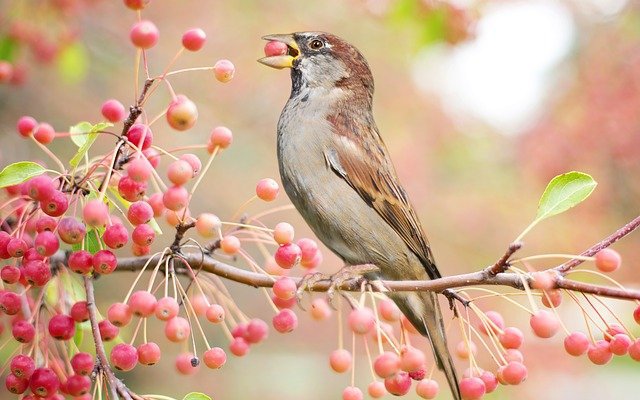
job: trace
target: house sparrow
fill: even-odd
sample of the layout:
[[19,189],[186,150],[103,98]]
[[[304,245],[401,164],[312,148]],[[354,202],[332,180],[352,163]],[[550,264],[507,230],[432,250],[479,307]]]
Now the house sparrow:
[[[277,151],[281,178],[287,195],[320,240],[349,266],[373,264],[379,268],[379,273],[366,275],[368,279],[403,280],[423,280],[440,278],[431,249],[417,216],[400,182],[372,115],[374,83],[367,61],[356,48],[337,36],[322,32],[298,32],[300,33],[264,36],[265,40],[281,42],[287,45],[287,53],[261,58],[258,62],[274,68],[290,68],[292,81],[291,95],[282,112],[277,127]],[[448,349],[442,316],[436,294],[431,292],[389,292],[389,296],[419,332],[429,339],[439,368],[444,371],[455,400],[461,398],[455,368]]]

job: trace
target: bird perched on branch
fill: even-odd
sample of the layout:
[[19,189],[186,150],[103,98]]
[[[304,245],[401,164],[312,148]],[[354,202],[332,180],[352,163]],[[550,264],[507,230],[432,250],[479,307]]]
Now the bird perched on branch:
[[[277,129],[277,149],[281,179],[289,198],[320,240],[350,267],[373,263],[380,271],[366,277],[390,280],[423,280],[441,278],[426,236],[406,193],[400,183],[385,145],[377,128],[372,113],[374,82],[367,61],[355,47],[335,35],[322,32],[301,32],[265,36],[263,39],[287,44],[284,53],[264,57],[258,61],[273,68],[291,68],[292,89],[290,97],[281,114]],[[454,398],[461,399],[455,368],[448,349],[442,316],[436,294],[431,292],[396,292],[388,294],[418,331],[430,341],[438,367],[445,373]]]

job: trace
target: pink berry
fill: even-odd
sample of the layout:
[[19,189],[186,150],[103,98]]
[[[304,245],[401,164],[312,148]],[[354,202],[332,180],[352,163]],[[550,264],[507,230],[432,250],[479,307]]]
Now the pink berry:
[[407,372],[401,371],[391,377],[389,377],[384,380],[384,384],[387,391],[393,395],[398,396],[402,396],[408,393],[411,387],[412,380]]
[[16,293],[8,291],[0,291],[0,311],[1,311],[8,315],[16,315],[20,311],[21,305],[21,297]]
[[266,322],[260,319],[256,318],[250,321],[247,326],[246,334],[243,336],[248,343],[253,344],[258,343],[266,339],[268,335],[268,326]]
[[409,346],[404,346],[401,348],[400,361],[400,367],[403,371],[410,372],[416,371],[424,366],[426,362],[426,358],[423,352],[415,347]]
[[474,377],[464,378],[460,381],[459,386],[461,395],[463,400],[478,400],[482,398],[486,392],[486,388],[484,382],[480,378]]
[[279,246],[274,255],[275,260],[278,265],[282,268],[289,269],[299,263],[301,258],[301,249],[294,243],[290,243]]
[[276,41],[270,41],[265,44],[264,49],[264,53],[266,57],[284,55],[288,53],[288,48],[286,44],[282,42]]
[[218,369],[222,367],[226,362],[227,358],[226,354],[222,348],[218,347],[214,347],[204,352],[203,356],[203,360],[205,364],[208,368],[214,369]]
[[73,370],[76,374],[81,375],[89,375],[93,372],[94,366],[94,361],[93,357],[89,353],[82,352],[75,354],[72,358],[70,362]]
[[23,276],[29,284],[31,284],[37,287],[43,287],[47,283],[48,283],[52,276],[50,266],[49,264],[39,260],[34,260],[23,263],[22,272]]
[[275,200],[279,192],[279,187],[278,183],[274,180],[270,178],[264,178],[257,183],[256,190],[256,194],[261,200],[269,202]]
[[279,298],[283,300],[288,300],[295,297],[297,289],[297,286],[294,280],[288,277],[282,277],[275,281],[272,289],[274,294]]
[[508,327],[503,330],[503,333],[499,335],[499,339],[501,344],[507,349],[517,349],[521,347],[524,340],[524,336],[521,330],[515,327]]
[[558,290],[548,290],[542,292],[542,296],[541,301],[544,306],[549,308],[553,308],[557,307],[561,304],[562,300],[562,293]]
[[100,335],[103,341],[110,341],[114,339],[118,336],[119,332],[119,328],[107,320],[101,320],[98,324]]
[[122,103],[115,99],[109,99],[103,103],[101,108],[101,112],[104,118],[108,121],[113,123],[117,123],[123,120],[126,116],[126,112],[125,108]]
[[142,224],[135,227],[132,233],[132,240],[134,243],[136,245],[145,247],[151,245],[155,239],[155,232],[151,226],[147,224]]
[[20,278],[21,274],[20,270],[17,266],[7,265],[0,270],[0,277],[2,281],[8,284],[14,284],[18,282]]
[[192,168],[193,174],[194,177],[198,175],[202,168],[202,164],[200,160],[195,154],[187,153],[182,155],[179,159],[188,162]]
[[188,200],[189,195],[187,189],[182,186],[172,186],[166,190],[163,196],[163,203],[166,208],[170,210],[177,211],[182,209],[186,207]]
[[283,309],[272,318],[272,323],[275,329],[280,333],[288,333],[294,330],[297,326],[298,322],[296,314],[292,310],[288,309]]
[[401,317],[401,312],[397,306],[392,300],[388,299],[384,299],[379,302],[377,306],[380,314],[380,317],[386,321],[391,322],[397,322]]
[[527,368],[521,363],[516,361],[512,361],[507,364],[502,372],[502,376],[507,383],[511,385],[517,385],[523,382],[527,377]]
[[89,392],[91,385],[91,381],[88,376],[78,375],[69,375],[64,385],[65,389],[68,394],[77,398]]
[[41,210],[46,214],[53,217],[58,217],[62,215],[67,211],[69,203],[68,202],[68,198],[66,194],[57,190],[52,193],[50,197],[44,200],[40,203]]
[[154,213],[154,217],[161,217],[165,209],[164,207],[163,200],[163,194],[161,193],[153,193],[155,194],[151,195],[147,201],[151,206],[152,208]]
[[610,342],[615,335],[620,334],[626,334],[626,332],[625,328],[618,324],[612,323],[613,324],[608,324],[608,327],[606,331],[605,330],[604,339],[609,342]]
[[182,39],[182,44],[184,48],[190,51],[197,51],[201,49],[204,45],[206,40],[206,34],[202,29],[198,28],[193,28],[188,30],[183,34]]
[[549,338],[555,335],[559,329],[560,325],[558,320],[555,314],[551,312],[544,310],[539,310],[530,317],[530,325],[535,335],[542,338]]
[[229,348],[232,354],[238,357],[241,357],[249,353],[250,348],[249,345],[243,337],[237,337],[232,340],[229,346]]
[[[495,311],[486,311],[485,316],[492,322],[486,322],[488,326],[493,332],[497,334],[500,330],[504,329],[505,325],[504,320],[501,314]],[[486,335],[487,331],[486,327],[484,323],[480,322],[478,326],[478,330],[482,333]]]
[[138,362],[138,356],[137,349],[133,346],[129,344],[125,343],[116,344],[111,351],[110,360],[113,366],[117,369],[123,371],[129,371],[133,369]]
[[40,123],[35,129],[33,135],[36,140],[40,143],[45,145],[50,143],[54,140],[55,136],[55,130],[50,124],[46,123]]
[[477,352],[477,348],[474,342],[470,341],[468,343],[464,341],[460,341],[456,346],[456,350],[455,351],[457,356],[461,359],[465,360],[469,358],[471,354],[475,355]]
[[134,24],[130,32],[130,39],[133,44],[137,47],[141,49],[148,49],[154,47],[157,43],[159,39],[159,31],[153,22],[147,20],[143,20]]
[[[18,377],[14,374],[10,374],[6,377],[5,384],[6,388],[10,393],[19,395],[24,393],[29,386],[29,380],[24,378]],[[23,399],[27,399],[26,395]]]
[[12,238],[7,245],[7,250],[10,256],[16,258],[20,258],[24,255],[28,248],[27,244],[24,239],[18,238]]
[[222,126],[218,126],[213,129],[210,135],[208,145],[208,149],[209,153],[213,153],[214,149],[217,147],[224,149],[228,148],[232,144],[233,140],[233,136],[232,132],[229,128]]
[[221,239],[220,246],[222,251],[228,254],[236,254],[239,250],[241,246],[240,240],[235,236],[231,235],[227,235]]
[[69,340],[74,336],[75,332],[75,321],[69,315],[61,314],[57,314],[52,317],[49,321],[48,328],[49,333],[54,339],[61,340]]
[[160,152],[154,148],[150,148],[143,149],[142,153],[143,155],[154,169],[155,169],[159,166],[160,160]]
[[85,274],[91,272],[93,268],[93,256],[87,251],[83,250],[79,250],[71,253],[68,260],[68,265],[71,270],[77,273],[81,274]]
[[344,349],[339,349],[331,352],[329,359],[330,366],[335,372],[339,373],[343,373],[347,371],[351,368],[352,362],[352,356],[350,352]]
[[638,305],[635,309],[633,313],[634,321],[635,319],[636,323],[640,324],[640,305]]
[[167,171],[167,175],[170,181],[175,185],[185,185],[188,181],[194,177],[194,173],[193,169],[190,164],[186,161],[182,160],[177,160],[169,164]]
[[198,109],[194,102],[183,95],[178,95],[169,105],[165,115],[169,126],[179,131],[184,131],[193,127],[197,121],[198,115]]
[[[54,218],[47,215],[42,215],[36,222],[36,230],[38,233],[47,230],[54,231],[58,225],[58,221]],[[59,221],[61,223],[66,220],[74,220],[76,218],[66,217]]]
[[219,81],[223,83],[229,82],[234,76],[235,68],[232,62],[225,59],[217,61],[214,65],[214,72],[215,78]]
[[598,269],[603,272],[612,272],[619,268],[621,264],[621,258],[620,254],[616,251],[610,248],[606,248],[601,250],[595,254],[595,264]]
[[185,341],[189,337],[191,332],[191,328],[189,322],[185,318],[177,316],[173,318],[166,322],[165,329],[165,335],[170,341],[175,342],[180,342]]
[[126,135],[129,141],[139,148],[143,150],[147,149],[151,146],[153,139],[153,134],[149,126],[142,124],[134,124],[128,131]]
[[435,399],[439,392],[439,386],[438,382],[432,379],[422,379],[416,386],[416,392],[418,396],[424,399]]
[[[65,217],[60,220],[58,227],[58,235],[62,241],[68,244],[78,244],[82,242],[86,235],[86,229],[85,225],[74,217]],[[51,229],[46,231],[52,231]]]
[[148,291],[144,290],[140,290],[133,293],[129,299],[128,304],[132,311],[134,315],[144,318],[148,317],[154,314],[155,309],[157,304],[157,300],[153,294]]
[[58,251],[59,247],[59,243],[58,239],[55,234],[50,231],[42,231],[44,232],[38,233],[34,241],[34,246],[37,252],[41,255],[45,257],[49,257],[53,255]]
[[96,199],[88,201],[83,210],[83,218],[85,222],[88,226],[96,227],[100,227],[105,226],[108,220],[109,214],[108,206],[100,200]]
[[353,386],[349,386],[344,389],[342,395],[342,399],[345,400],[361,400],[363,399],[363,395],[362,391],[358,388]]
[[225,313],[224,309],[221,305],[217,304],[211,304],[206,310],[205,315],[208,321],[212,322],[213,323],[219,323],[223,321],[225,317]]
[[373,366],[375,372],[377,376],[384,379],[390,377],[394,375],[400,371],[400,358],[395,352],[387,351],[375,358]]
[[292,242],[294,237],[294,229],[292,225],[285,222],[281,222],[276,225],[273,233],[274,239],[278,244],[283,245],[288,244]]
[[209,238],[217,235],[221,228],[221,221],[216,215],[208,213],[204,213],[199,215],[196,221],[196,230],[202,237]]
[[86,301],[77,301],[72,306],[69,313],[71,317],[76,322],[83,322],[88,321],[90,316],[88,306]]
[[311,306],[310,312],[313,319],[318,321],[327,319],[332,315],[332,311],[326,299],[322,298],[317,298],[312,301]]
[[54,371],[48,368],[37,368],[32,375],[29,384],[31,391],[36,395],[42,397],[47,397],[56,393],[60,385],[60,381]]
[[640,361],[640,339],[636,339],[629,348],[628,351],[629,356],[635,361]]
[[611,340],[609,346],[611,352],[615,355],[621,356],[627,354],[628,351],[633,342],[629,336],[623,333],[615,334]]
[[613,354],[610,349],[609,344],[606,340],[598,340],[595,344],[591,344],[587,352],[587,356],[592,363],[598,365],[604,365],[611,361]]
[[373,381],[369,385],[368,384],[367,391],[370,397],[375,398],[375,399],[383,397],[387,392],[383,382],[377,381]]
[[524,358],[522,354],[519,350],[513,349],[507,349],[505,352],[504,357],[507,362],[512,361],[523,362]]
[[20,135],[24,137],[28,137],[32,135],[35,128],[38,124],[34,118],[30,116],[22,116],[17,123],[17,130]]
[[13,323],[12,328],[12,334],[15,340],[21,343],[31,343],[35,336],[35,327],[30,323],[24,320],[20,320]]
[[95,273],[106,275],[112,273],[116,269],[117,265],[117,258],[111,251],[107,250],[100,250],[94,254],[92,258],[92,262],[93,268]]
[[374,328],[375,324],[375,316],[373,312],[370,308],[363,307],[359,308],[353,309],[350,313],[348,317],[348,323],[350,328],[354,333],[359,334],[366,334]]
[[127,243],[129,239],[129,233],[127,229],[123,224],[119,223],[115,223],[108,226],[103,234],[102,238],[104,242],[109,248],[116,249],[123,247]]
[[137,348],[138,361],[140,364],[148,366],[156,364],[160,361],[161,355],[161,349],[156,343],[152,342],[148,342],[140,345]]
[[134,314],[128,304],[117,302],[110,305],[107,311],[107,319],[114,325],[118,327],[122,327],[127,325],[131,320]]
[[178,315],[179,310],[179,306],[176,300],[172,297],[163,297],[157,301],[155,308],[155,314],[157,318],[163,321],[167,321],[172,318]]
[[136,182],[146,182],[150,177],[152,173],[153,167],[149,161],[144,157],[138,157],[130,161],[127,165],[127,173],[130,178]]
[[189,375],[193,374],[199,370],[199,362],[198,358],[191,353],[181,353],[176,359],[176,368],[178,372],[184,375]]
[[480,374],[480,378],[485,384],[486,393],[490,393],[494,391],[497,387],[499,382],[498,381],[497,377],[492,373],[488,371],[483,371],[481,375]]
[[124,176],[119,180],[118,185],[118,193],[126,200],[130,202],[135,202],[142,199],[145,194],[147,187],[147,182],[139,182],[134,180],[128,176]]
[[17,377],[25,379],[29,379],[35,370],[35,364],[34,360],[30,356],[19,354],[11,359],[10,367],[11,373]]
[[54,191],[56,191],[56,185],[53,180],[49,176],[45,175],[39,175],[27,181],[26,185],[27,191],[28,196],[35,200],[41,201],[45,201],[52,196]]

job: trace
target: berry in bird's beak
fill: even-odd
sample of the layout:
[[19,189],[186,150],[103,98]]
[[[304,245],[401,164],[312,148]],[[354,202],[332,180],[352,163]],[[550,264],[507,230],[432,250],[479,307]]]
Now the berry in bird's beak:
[[270,67],[279,69],[288,68],[292,68],[294,60],[299,56],[300,52],[298,47],[292,35],[288,34],[280,34],[276,35],[267,35],[262,38],[269,41],[265,46],[264,51],[266,56],[257,61]]

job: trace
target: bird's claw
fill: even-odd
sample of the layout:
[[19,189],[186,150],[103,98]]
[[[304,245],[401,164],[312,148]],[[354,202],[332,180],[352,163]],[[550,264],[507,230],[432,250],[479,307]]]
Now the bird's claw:
[[353,280],[353,285],[357,286],[362,284],[368,282],[364,275],[369,273],[378,272],[379,268],[372,264],[363,264],[359,265],[349,265],[344,267],[330,277],[330,286],[327,291],[327,295],[329,304],[332,308],[336,309],[333,303],[333,301],[336,291],[339,291],[342,285],[348,281]]
[[298,286],[296,293],[296,298],[298,305],[302,310],[306,311],[302,304],[302,297],[305,291],[307,290],[311,291],[317,282],[330,279],[329,276],[319,272],[309,273],[303,276]]

